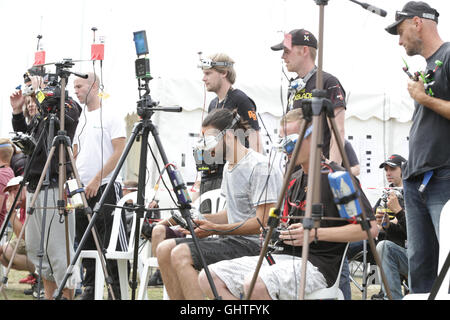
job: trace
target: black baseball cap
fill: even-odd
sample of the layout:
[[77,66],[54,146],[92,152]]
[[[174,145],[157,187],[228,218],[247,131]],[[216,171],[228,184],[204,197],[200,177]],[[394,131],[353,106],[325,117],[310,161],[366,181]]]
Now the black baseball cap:
[[[304,29],[295,29],[289,32],[290,35],[291,33],[292,39],[292,45],[302,45],[312,47],[317,49],[317,40],[314,35],[310,32]],[[271,47],[272,50],[276,51],[283,50],[285,46],[284,45],[284,41],[282,41],[282,42],[278,44]]]
[[407,19],[411,19],[416,16],[423,18],[432,20],[438,23],[439,14],[437,10],[430,7],[427,3],[420,1],[411,1],[406,3],[402,10],[403,11],[397,11],[395,17],[395,22],[384,29],[389,33],[393,35],[398,35],[397,26],[402,22]]
[[396,154],[393,154],[385,161],[379,166],[379,168],[383,168],[387,165],[394,168],[397,167],[399,167],[403,164],[401,163],[408,161],[400,155]]

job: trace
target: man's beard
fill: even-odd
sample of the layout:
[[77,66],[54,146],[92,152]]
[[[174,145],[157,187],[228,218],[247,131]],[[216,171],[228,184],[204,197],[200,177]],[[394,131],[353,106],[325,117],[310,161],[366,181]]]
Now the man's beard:
[[410,42],[414,45],[412,46],[407,48],[406,51],[407,55],[410,56],[420,55],[422,53],[423,49],[423,41],[420,39],[417,38],[413,40]]

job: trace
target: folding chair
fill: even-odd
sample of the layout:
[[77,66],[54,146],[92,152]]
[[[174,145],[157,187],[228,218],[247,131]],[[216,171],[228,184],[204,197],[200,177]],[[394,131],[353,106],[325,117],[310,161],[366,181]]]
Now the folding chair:
[[[158,262],[156,257],[151,256],[151,242],[148,240],[143,251],[143,255],[141,258],[143,265],[141,269],[140,278],[140,284],[138,294],[138,300],[148,300],[147,290],[148,282],[150,274],[150,268],[158,268]],[[211,190],[204,193],[195,201],[193,202],[191,206],[194,210],[199,209],[201,204],[209,200],[212,213],[216,213],[221,210],[225,207],[226,202],[225,198],[221,194],[221,189],[214,189],[216,190]],[[169,298],[166,291],[163,285],[163,299],[168,300]]]
[[[350,280],[362,294],[362,300],[367,300],[367,289],[370,284],[379,284],[379,280],[377,267],[374,259],[369,249],[367,244],[367,240],[363,240],[363,249],[352,257],[348,257],[349,262],[350,274]],[[361,277],[361,281],[359,282],[355,279]]]
[[340,266],[337,278],[335,282],[331,287],[327,288],[319,289],[308,294],[305,294],[305,300],[344,300],[344,296],[342,292],[339,288],[341,273],[345,260],[345,259],[349,245],[349,243],[347,243],[342,257]]
[[[126,301],[129,297],[128,288],[128,261],[133,261],[134,249],[134,234],[136,222],[136,215],[134,215],[131,232],[129,238],[126,238],[126,233],[125,226],[122,219],[122,209],[117,207],[114,211],[113,225],[112,226],[110,241],[105,254],[107,260],[117,260],[119,274],[121,299]],[[78,266],[84,258],[90,258],[95,259],[95,292],[94,294],[95,300],[103,300],[105,277],[98,252],[97,250],[82,250],[77,261]],[[137,192],[131,192],[119,200],[117,206],[123,207],[128,200],[132,200],[136,204]],[[120,242],[123,251],[117,250],[117,243]],[[124,240],[126,240],[125,246],[128,245],[128,247],[124,247]]]

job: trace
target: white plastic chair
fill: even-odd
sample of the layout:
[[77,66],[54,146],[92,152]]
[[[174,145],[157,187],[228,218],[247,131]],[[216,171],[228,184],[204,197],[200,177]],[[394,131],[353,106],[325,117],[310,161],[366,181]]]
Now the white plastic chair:
[[[450,233],[447,231],[450,230],[450,199],[442,209],[440,217],[439,232],[439,255],[438,268],[439,272],[440,272],[448,255],[450,251]],[[450,295],[448,291],[450,283],[450,270],[448,270],[446,275],[436,295],[435,300],[450,300]],[[408,294],[403,297],[403,300],[427,300],[430,294],[431,293],[418,293],[416,294]]]
[[[150,268],[158,268],[158,263],[157,258],[151,256],[151,242],[148,240],[143,251],[143,255],[142,259],[143,265],[141,269],[140,280],[140,284],[138,294],[138,300],[148,300],[147,290],[148,282],[150,274]],[[192,203],[191,207],[195,210],[199,209],[202,202],[209,201],[211,205],[211,213],[216,213],[224,208],[225,208],[226,200],[221,194],[221,189],[214,189],[216,190],[211,190],[204,193]],[[169,298],[166,291],[163,285],[163,299],[168,300]]]
[[[121,223],[124,229],[126,227],[122,223],[122,208],[116,208],[113,213],[114,217],[112,227],[110,241],[106,250],[105,257],[110,260],[117,260],[119,276],[121,297],[122,300],[129,300],[128,287],[128,266],[127,262],[133,259],[134,251],[134,234],[136,222],[136,215],[134,214],[130,236],[127,240],[128,246],[127,251],[117,251],[117,244],[119,237]],[[98,252],[97,250],[82,250],[77,261],[79,265],[84,258],[90,258],[95,259],[95,292],[94,294],[95,300],[103,300],[105,277]],[[137,200],[137,192],[131,192],[120,199],[116,206],[122,207],[128,200],[132,200],[135,204]]]
[[347,243],[342,257],[340,266],[337,278],[335,282],[331,287],[327,288],[319,289],[310,293],[305,295],[304,299],[307,300],[344,300],[344,296],[342,292],[339,287],[341,273],[345,259],[349,243]]

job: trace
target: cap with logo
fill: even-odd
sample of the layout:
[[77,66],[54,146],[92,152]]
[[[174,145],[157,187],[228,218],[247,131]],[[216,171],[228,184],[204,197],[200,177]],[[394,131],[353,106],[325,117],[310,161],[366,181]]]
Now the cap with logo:
[[400,23],[407,19],[411,19],[416,16],[422,18],[432,20],[438,23],[439,14],[437,10],[430,7],[427,3],[420,1],[411,1],[406,3],[402,10],[403,11],[397,11],[395,15],[395,22],[388,26],[385,30],[391,34],[398,35],[397,28]]
[[378,167],[383,168],[387,165],[394,168],[397,167],[399,167],[403,164],[401,163],[408,161],[400,155],[396,154],[393,154],[385,161]]
[[[310,32],[304,29],[295,29],[291,31],[290,31],[288,35],[290,35],[291,39],[291,45],[302,45],[312,47],[317,49],[317,40],[314,35]],[[286,47],[286,38],[285,36],[285,40],[278,44],[271,47],[271,49],[275,51],[282,50]]]

